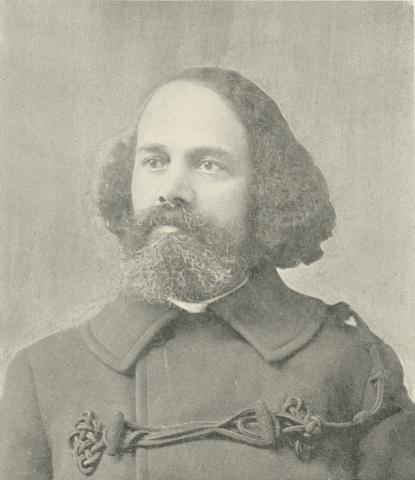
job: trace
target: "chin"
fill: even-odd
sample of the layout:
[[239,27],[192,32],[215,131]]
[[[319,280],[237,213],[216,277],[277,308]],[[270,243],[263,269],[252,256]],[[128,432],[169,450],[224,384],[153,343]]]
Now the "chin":
[[190,302],[199,302],[221,294],[237,285],[246,277],[248,269],[248,263],[240,251],[222,243],[220,246],[210,243],[202,243],[193,237],[178,232],[156,232],[156,238],[139,250],[132,256],[122,258],[121,265],[124,276],[123,289],[150,302],[166,303],[168,297]]

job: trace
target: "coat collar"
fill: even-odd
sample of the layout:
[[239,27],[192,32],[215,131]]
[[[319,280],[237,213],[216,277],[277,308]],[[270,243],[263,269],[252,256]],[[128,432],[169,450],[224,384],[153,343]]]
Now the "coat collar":
[[[268,361],[280,361],[294,353],[309,342],[319,330],[327,315],[327,306],[320,300],[294,292],[285,285],[274,268],[267,267],[261,271],[254,273],[246,284],[234,293],[219,300],[209,307],[234,329]],[[99,314],[81,326],[81,334],[89,349],[108,366],[120,372],[129,371],[157,333],[180,314],[181,310],[175,306],[152,305],[131,297],[121,297],[106,306]]]

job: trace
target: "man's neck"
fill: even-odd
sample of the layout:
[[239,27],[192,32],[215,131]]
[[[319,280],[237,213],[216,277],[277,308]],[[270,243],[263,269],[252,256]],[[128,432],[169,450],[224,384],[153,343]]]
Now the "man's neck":
[[190,302],[183,301],[170,297],[166,298],[169,302],[186,311],[193,314],[199,313],[203,313],[209,305],[233,293],[247,283],[249,277],[246,277],[242,282],[235,287],[229,291],[220,295],[214,297],[203,301],[194,303]]

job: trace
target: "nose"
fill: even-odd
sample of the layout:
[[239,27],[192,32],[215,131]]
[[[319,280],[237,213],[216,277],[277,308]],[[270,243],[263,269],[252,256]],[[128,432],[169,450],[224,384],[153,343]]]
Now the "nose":
[[188,174],[183,169],[179,169],[176,171],[168,172],[162,182],[158,194],[158,202],[161,204],[168,204],[172,206],[185,205],[189,205],[193,203],[195,198],[195,193],[191,185]]

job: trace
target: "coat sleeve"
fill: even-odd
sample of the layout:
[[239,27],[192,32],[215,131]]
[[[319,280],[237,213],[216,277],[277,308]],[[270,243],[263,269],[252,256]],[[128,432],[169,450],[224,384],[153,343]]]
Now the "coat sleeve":
[[7,372],[3,395],[0,404],[0,466],[1,478],[5,480],[45,480],[53,478],[51,463],[51,458],[37,397],[34,377],[27,353],[24,349],[23,351],[19,352],[10,365]]
[[[403,370],[398,358],[393,349],[386,345],[378,339],[379,350],[385,373],[385,382],[383,394],[383,405],[381,409],[381,419],[372,425],[361,440],[359,447],[360,455],[360,461],[359,480],[415,480],[415,407],[409,397],[403,382]],[[369,381],[364,399],[366,406],[373,402],[374,394],[372,386]]]

